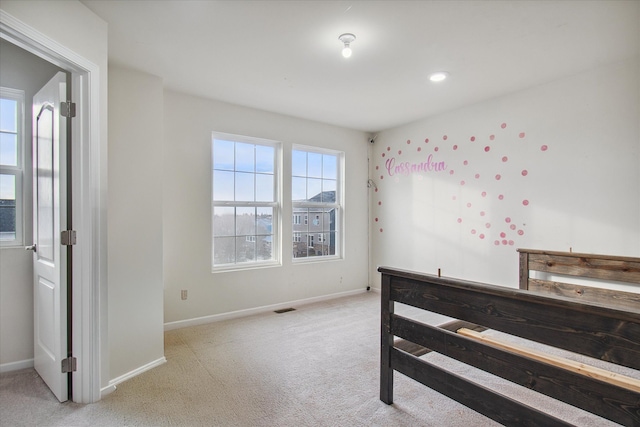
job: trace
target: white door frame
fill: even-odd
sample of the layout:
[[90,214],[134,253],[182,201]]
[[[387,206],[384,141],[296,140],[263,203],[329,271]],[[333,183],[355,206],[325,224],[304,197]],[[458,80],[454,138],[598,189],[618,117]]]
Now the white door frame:
[[72,96],[76,106],[77,116],[72,121],[72,208],[73,226],[77,233],[77,243],[73,250],[72,263],[72,342],[73,354],[77,359],[77,370],[72,376],[72,401],[82,403],[92,403],[101,399],[101,322],[106,322],[106,313],[101,313],[101,300],[105,285],[102,281],[101,272],[105,266],[101,266],[101,258],[106,246],[100,231],[101,215],[107,210],[101,201],[100,171],[99,82],[99,67],[2,10],[0,10],[0,37],[34,54],[71,73],[72,79]]

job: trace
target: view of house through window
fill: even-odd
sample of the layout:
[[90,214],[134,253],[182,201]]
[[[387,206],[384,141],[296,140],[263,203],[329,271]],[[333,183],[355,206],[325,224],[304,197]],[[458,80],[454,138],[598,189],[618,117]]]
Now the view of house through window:
[[292,153],[292,195],[293,217],[292,221],[293,233],[293,258],[340,256],[340,209],[341,205],[339,192],[340,184],[341,153],[318,150],[308,148],[296,147]]
[[278,163],[278,142],[214,133],[213,140],[213,269],[219,269],[254,266],[279,262],[279,247],[277,228],[279,221],[280,204],[277,179],[280,167]]
[[22,131],[23,127],[22,114],[24,99],[24,95],[22,91],[6,88],[0,88],[0,245],[22,245],[22,181],[23,167],[22,163],[23,138]]

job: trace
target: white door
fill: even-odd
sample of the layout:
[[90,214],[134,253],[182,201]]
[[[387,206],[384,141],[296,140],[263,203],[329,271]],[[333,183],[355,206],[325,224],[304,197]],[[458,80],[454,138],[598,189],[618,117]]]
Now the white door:
[[60,116],[60,102],[66,99],[66,74],[60,72],[33,97],[33,232],[35,247],[33,258],[34,274],[34,362],[36,370],[58,399],[62,402],[68,400],[68,374],[62,372],[62,360],[67,358],[67,251],[61,247],[61,230],[66,229],[66,143],[67,119]]

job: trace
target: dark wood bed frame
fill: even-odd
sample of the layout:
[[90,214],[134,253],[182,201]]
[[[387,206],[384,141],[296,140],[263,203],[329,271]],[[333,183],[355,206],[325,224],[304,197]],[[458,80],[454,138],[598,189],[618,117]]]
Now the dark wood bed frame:
[[[565,426],[571,424],[437,366],[398,347],[395,342],[396,337],[445,355],[533,390],[626,426],[640,426],[640,380],[634,378],[623,384],[600,377],[594,378],[588,369],[581,371],[568,369],[563,365],[540,360],[530,355],[461,335],[444,327],[427,325],[394,313],[394,303],[398,302],[465,321],[477,325],[634,369],[640,371],[640,311],[634,305],[621,307],[611,306],[610,294],[606,305],[567,297],[435,276],[384,267],[377,269],[382,273],[381,326],[380,399],[387,404],[393,404],[393,372],[397,371],[447,396],[504,425],[543,426]],[[614,280],[625,281],[626,276],[637,277],[638,271],[634,266],[640,259],[628,258],[623,262],[631,262],[631,268],[622,267],[623,275]],[[527,270],[537,268],[531,257],[532,251],[520,250],[521,257],[528,253]],[[594,266],[588,262],[584,268],[607,269],[609,264]],[[556,257],[555,253],[541,252],[534,254]],[[585,254],[572,254],[569,258],[584,258]],[[620,257],[607,257],[617,265]],[[549,263],[557,265],[555,258],[541,262]],[[592,292],[583,292],[576,295],[585,296]],[[639,283],[632,278],[631,283]]]

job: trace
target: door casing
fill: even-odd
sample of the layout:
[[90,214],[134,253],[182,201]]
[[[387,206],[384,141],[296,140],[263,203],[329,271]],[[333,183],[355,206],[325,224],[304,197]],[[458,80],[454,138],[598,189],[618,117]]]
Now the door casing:
[[103,260],[106,255],[106,236],[104,232],[106,206],[102,199],[101,174],[100,105],[100,68],[89,60],[79,55],[4,11],[0,9],[0,37],[45,60],[71,73],[71,83],[77,115],[72,123],[71,168],[75,173],[71,189],[72,204],[71,209],[78,240],[72,258],[72,294],[71,309],[73,313],[72,322],[72,345],[77,362],[77,371],[72,376],[73,402],[92,403],[101,399],[101,365],[107,361],[103,356],[106,339],[104,331],[107,320],[105,305],[106,266]]

